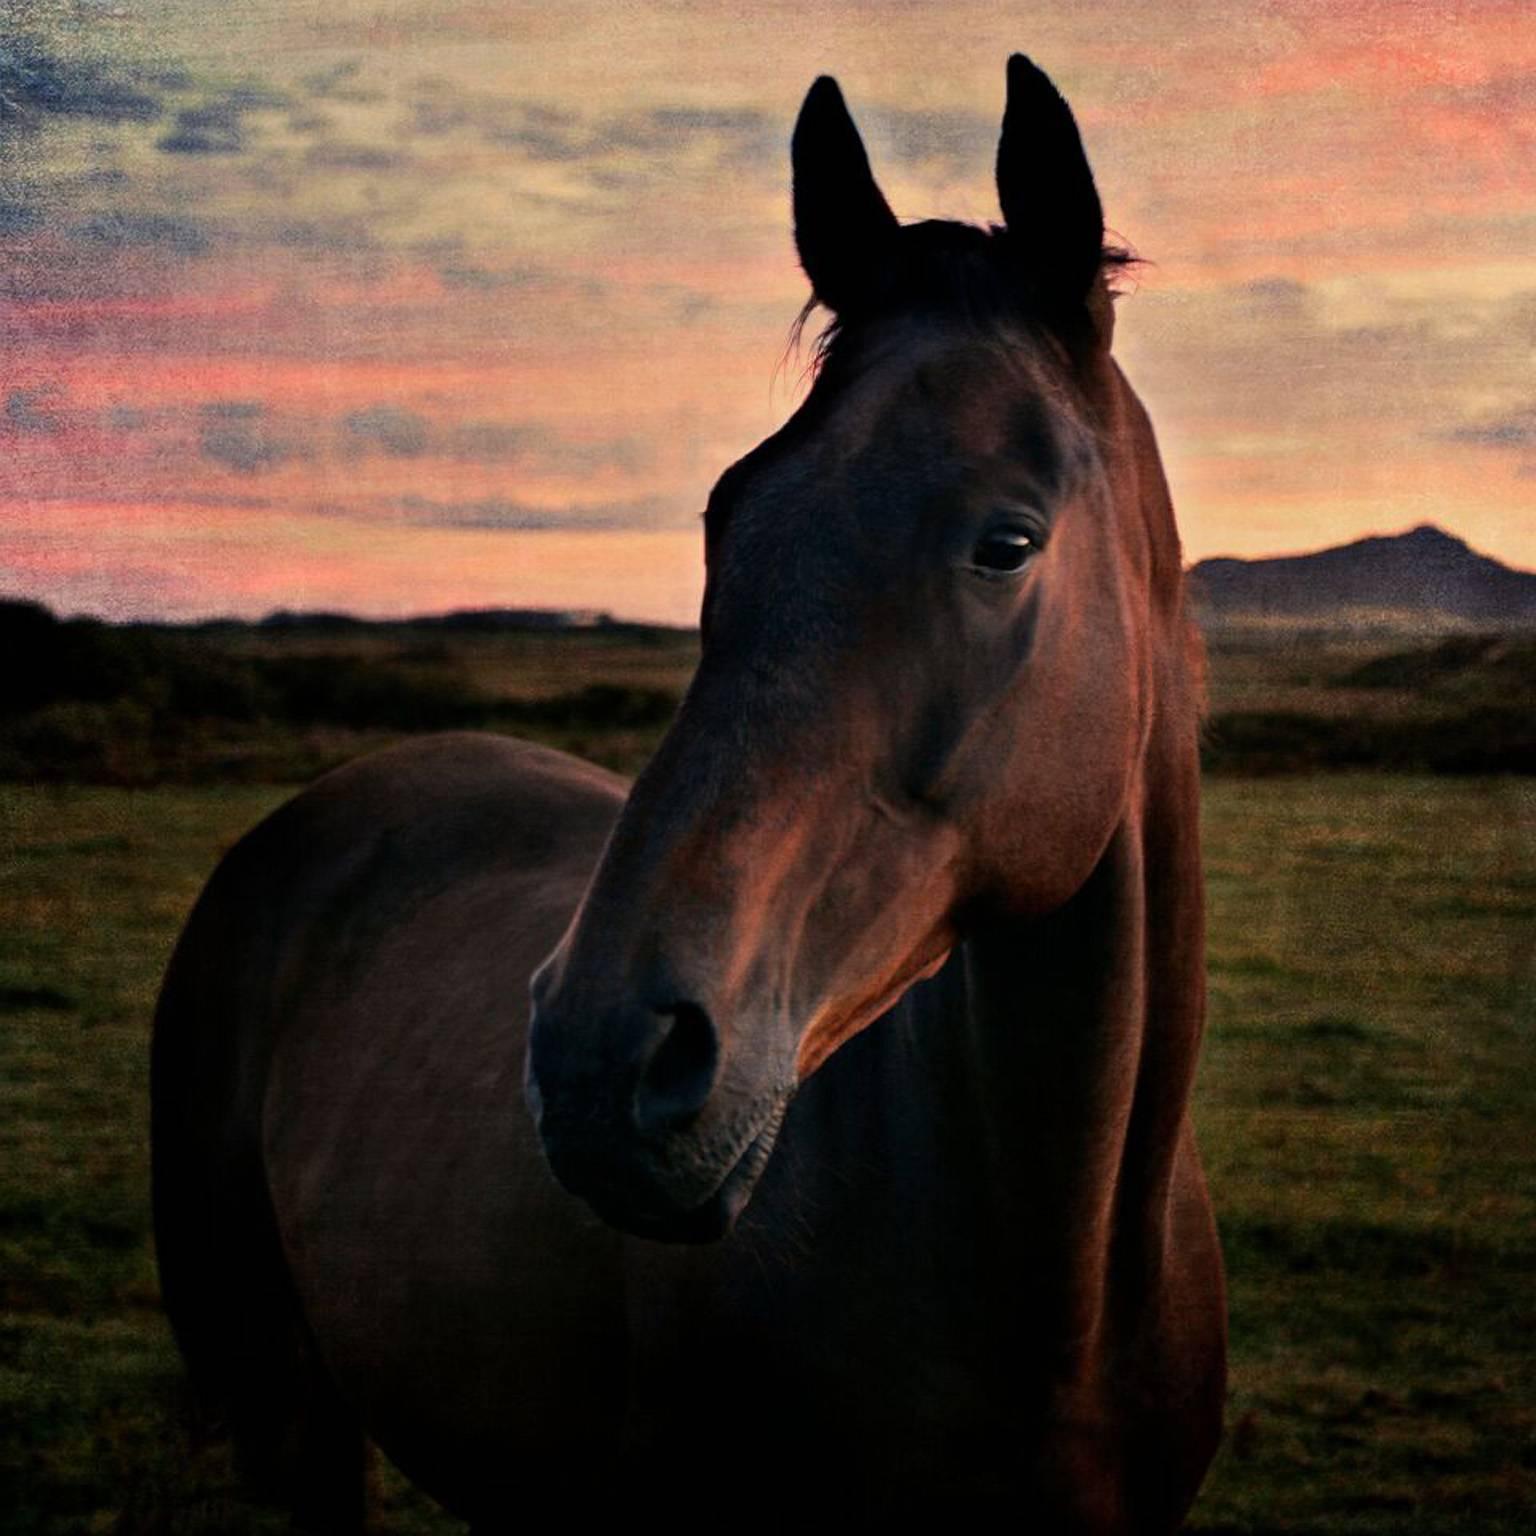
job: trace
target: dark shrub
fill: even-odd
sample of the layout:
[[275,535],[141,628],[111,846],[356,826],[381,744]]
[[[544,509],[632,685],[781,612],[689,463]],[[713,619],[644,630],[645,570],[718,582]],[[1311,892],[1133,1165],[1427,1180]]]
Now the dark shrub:
[[1376,656],[1332,680],[1332,685],[1339,687],[1421,689],[1478,664],[1501,642],[1498,635],[1456,635],[1428,647]]
[[607,729],[643,729],[666,725],[676,712],[678,699],[668,690],[601,683],[540,699],[503,705],[498,715],[502,723],[512,726],[520,724],[558,730]]
[[0,606],[0,716],[21,716],[53,702],[69,699],[103,702],[132,692],[141,683],[145,668],[140,636],[90,620],[57,621],[46,609],[34,604],[8,603]]
[[271,720],[301,725],[334,724],[358,729],[377,728],[407,731],[426,731],[480,726],[488,720],[489,706],[485,697],[456,677],[414,674],[386,664],[356,657],[330,655],[314,657],[263,659],[257,663],[266,715]]

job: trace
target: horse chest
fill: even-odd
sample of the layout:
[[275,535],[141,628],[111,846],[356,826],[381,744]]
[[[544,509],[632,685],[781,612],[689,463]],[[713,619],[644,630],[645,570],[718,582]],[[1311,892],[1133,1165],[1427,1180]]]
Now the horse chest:
[[[1036,1437],[1064,1390],[1061,1344],[1048,1314],[1035,1304],[1010,1232],[1001,1230],[985,1189],[966,1186],[943,1143],[940,1122],[908,1098],[897,1125],[880,1093],[876,1060],[892,1042],[855,1041],[796,1104],[776,1158],[735,1234],[709,1249],[679,1249],[635,1242],[626,1249],[626,1307],[633,1352],[630,1436],[637,1442],[713,1433],[717,1404],[749,1390],[753,1433],[803,1458],[823,1444],[926,1482],[968,1466],[971,1484],[982,1449]],[[743,1432],[740,1412],[730,1432]]]
[[[744,1250],[733,1240],[730,1252],[683,1278],[665,1259],[654,1268],[630,1265],[629,1313],[632,1361],[622,1457],[625,1467],[646,1476],[683,1444],[715,1468],[737,1466],[744,1451],[793,1469],[831,1508],[864,1515],[920,1511],[976,1514],[1057,1507],[1059,1478],[1040,1472],[1076,1457],[1084,1416],[1068,1384],[1040,1370],[1013,1328],[961,1284],[964,1271],[920,1273],[909,1248],[822,1244],[815,1267]],[[1119,1476],[1112,1437],[1093,1434],[1086,1486],[1110,1486]],[[1064,1528],[1094,1529],[1093,1523],[1064,1518]]]

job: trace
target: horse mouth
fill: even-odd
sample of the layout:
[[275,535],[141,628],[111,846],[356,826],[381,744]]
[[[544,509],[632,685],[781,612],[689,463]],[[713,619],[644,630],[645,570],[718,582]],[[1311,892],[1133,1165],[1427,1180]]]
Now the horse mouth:
[[700,1203],[682,1211],[661,1211],[598,1191],[581,1191],[585,1203],[607,1224],[636,1238],[665,1243],[700,1244],[718,1241],[730,1233],[749,1202],[776,1143],[789,1104],[787,1095],[771,1107],[764,1121],[746,1143],[711,1194]]

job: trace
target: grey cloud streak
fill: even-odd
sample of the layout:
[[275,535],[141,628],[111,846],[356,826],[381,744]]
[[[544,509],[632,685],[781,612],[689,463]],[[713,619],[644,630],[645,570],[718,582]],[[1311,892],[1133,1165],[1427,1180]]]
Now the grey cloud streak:
[[509,499],[491,498],[465,502],[443,502],[417,496],[405,496],[393,504],[410,526],[465,530],[514,532],[599,530],[628,531],[685,525],[686,520],[670,515],[667,501],[651,496],[629,501],[574,505],[560,508],[540,507]]
[[1499,449],[1526,449],[1536,447],[1536,404],[1508,415],[1486,418],[1457,427],[1444,435],[1448,440],[1484,447]]
[[200,449],[205,457],[239,473],[252,475],[277,468],[300,454],[301,448],[260,402],[229,401],[212,403],[200,408]]
[[0,40],[0,121],[23,127],[48,116],[90,118],[110,123],[154,121],[164,112],[163,97],[154,80],[88,60],[70,59],[51,53],[23,38]]
[[[235,399],[206,402],[193,411],[167,406],[151,412],[129,405],[116,405],[99,414],[99,425],[109,431],[183,441],[190,425],[202,456],[242,475],[259,475],[295,460],[344,462],[362,455],[378,454],[401,460],[434,459],[490,466],[509,466],[532,478],[577,477],[607,470],[633,474],[649,468],[655,456],[648,443],[633,437],[574,440],[539,419],[512,421],[480,420],[435,422],[408,407],[389,401],[359,407],[337,418],[312,418],[274,409],[264,401]],[[57,429],[59,391],[52,388],[11,391],[0,410],[0,430],[39,432]]]
[[388,454],[398,457],[418,457],[427,450],[430,428],[426,419],[404,408],[388,405],[379,405],[352,412],[343,419],[344,428],[356,438],[378,447]]
[[[582,169],[599,185],[615,185],[656,174],[681,155],[701,156],[722,170],[752,171],[777,184],[786,176],[793,103],[780,116],[757,108],[665,103],[618,113],[585,113],[541,103],[516,102],[489,94],[460,92],[441,80],[419,82],[400,131],[431,138],[463,132],[520,153],[530,161]],[[999,124],[983,113],[952,109],[912,109],[874,104],[862,105],[859,115],[875,161],[902,170],[926,167],[983,177],[989,173]],[[638,156],[641,168],[627,163]],[[625,162],[622,174],[615,161]]]

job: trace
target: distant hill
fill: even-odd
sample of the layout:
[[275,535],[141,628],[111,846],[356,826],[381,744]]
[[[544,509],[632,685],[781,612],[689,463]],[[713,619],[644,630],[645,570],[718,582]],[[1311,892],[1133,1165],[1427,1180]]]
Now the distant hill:
[[1478,552],[1438,527],[1426,523],[1396,536],[1370,537],[1305,555],[1253,560],[1222,558],[1200,561],[1188,573],[1196,609],[1207,619],[1286,619],[1337,620],[1373,614],[1401,617],[1443,617],[1487,626],[1536,625],[1536,573],[1514,569]]

